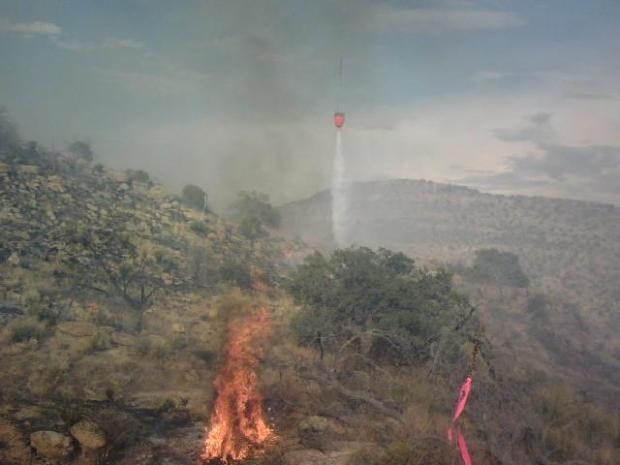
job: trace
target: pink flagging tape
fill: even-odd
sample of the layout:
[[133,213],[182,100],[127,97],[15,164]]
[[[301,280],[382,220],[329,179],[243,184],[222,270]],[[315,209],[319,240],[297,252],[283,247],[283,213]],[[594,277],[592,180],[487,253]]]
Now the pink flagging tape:
[[460,389],[459,394],[459,398],[454,411],[453,420],[452,418],[453,423],[456,422],[464,410],[471,390],[473,381],[471,375],[466,378],[466,379]]
[[448,429],[448,440],[452,445],[454,438],[454,430],[456,430],[457,438],[457,443],[464,465],[473,465],[472,459],[467,446],[465,439],[457,422],[465,408],[472,388],[473,380],[471,375],[469,375],[461,386],[457,403],[456,403],[452,420],[452,424]]
[[464,437],[459,427],[458,431],[457,440],[458,445],[464,465],[473,465],[473,463]]

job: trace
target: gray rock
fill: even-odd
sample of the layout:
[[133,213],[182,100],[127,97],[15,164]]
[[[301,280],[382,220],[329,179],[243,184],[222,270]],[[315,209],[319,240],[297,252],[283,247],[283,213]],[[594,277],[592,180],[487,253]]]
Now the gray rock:
[[36,451],[38,455],[48,458],[57,459],[67,457],[73,450],[73,446],[69,437],[54,431],[38,431],[30,434],[30,444]]
[[20,260],[19,255],[15,252],[13,252],[9,257],[7,260],[7,263],[12,266],[15,267],[19,266],[20,262]]
[[82,448],[94,450],[102,448],[106,445],[106,441],[105,434],[98,425],[93,422],[86,420],[84,420],[77,423],[70,428],[70,433],[80,444]]

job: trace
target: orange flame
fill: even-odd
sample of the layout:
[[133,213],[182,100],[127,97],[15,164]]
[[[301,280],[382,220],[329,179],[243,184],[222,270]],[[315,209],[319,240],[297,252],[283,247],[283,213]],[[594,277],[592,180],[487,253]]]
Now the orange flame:
[[268,425],[263,411],[262,398],[259,392],[256,372],[263,354],[265,344],[271,333],[270,313],[264,308],[245,318],[232,319],[229,325],[229,338],[226,345],[225,362],[214,383],[217,394],[217,398],[211,418],[203,451],[200,458],[204,461],[212,461],[227,462],[245,459],[262,444],[275,434]]

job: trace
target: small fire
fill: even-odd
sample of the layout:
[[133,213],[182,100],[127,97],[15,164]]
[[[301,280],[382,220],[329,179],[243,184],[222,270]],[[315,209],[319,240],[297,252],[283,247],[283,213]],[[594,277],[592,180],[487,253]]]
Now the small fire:
[[275,435],[266,420],[262,404],[262,398],[258,390],[257,369],[264,352],[264,347],[271,333],[271,319],[267,309],[263,308],[248,317],[232,319],[229,324],[229,338],[226,345],[225,362],[215,381],[217,396],[201,458],[204,462],[223,463],[245,459],[262,444]]

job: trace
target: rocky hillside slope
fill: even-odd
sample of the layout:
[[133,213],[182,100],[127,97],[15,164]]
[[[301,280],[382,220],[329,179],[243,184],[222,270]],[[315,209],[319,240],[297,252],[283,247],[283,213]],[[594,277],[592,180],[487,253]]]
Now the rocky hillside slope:
[[26,155],[0,154],[0,396],[0,464],[84,463],[194,463],[200,452],[213,397],[212,385],[226,331],[228,289],[239,287],[267,303],[284,242],[269,237],[249,241],[215,214],[188,208],[149,179],[145,172],[116,172],[71,156],[32,150]]
[[[335,465],[415,463],[442,465],[453,463],[454,451],[444,439],[452,404],[466,367],[453,361],[469,357],[470,345],[456,347],[454,357],[434,357],[431,376],[427,365],[402,366],[374,362],[349,349],[323,354],[316,345],[300,345],[290,323],[300,311],[280,285],[291,278],[284,275],[306,251],[274,234],[248,238],[240,225],[225,222],[215,214],[186,207],[177,197],[167,193],[143,172],[116,172],[71,156],[46,152],[33,145],[0,155],[0,452],[1,465],[93,464],[146,465],[197,465],[215,398],[213,382],[225,356],[223,349],[232,317],[267,309],[273,321],[273,333],[258,372],[267,420],[277,434],[262,454],[247,462],[259,465]],[[561,447],[563,457],[592,460],[605,465],[617,463],[615,418],[566,389],[553,390],[553,383],[532,384],[532,378],[519,372],[523,364],[505,366],[492,360],[493,346],[486,343],[476,371],[476,387],[470,403],[466,433],[477,464],[526,463],[528,457],[546,456]],[[451,342],[438,347],[437,354],[446,354]],[[596,435],[585,435],[595,425]]]

